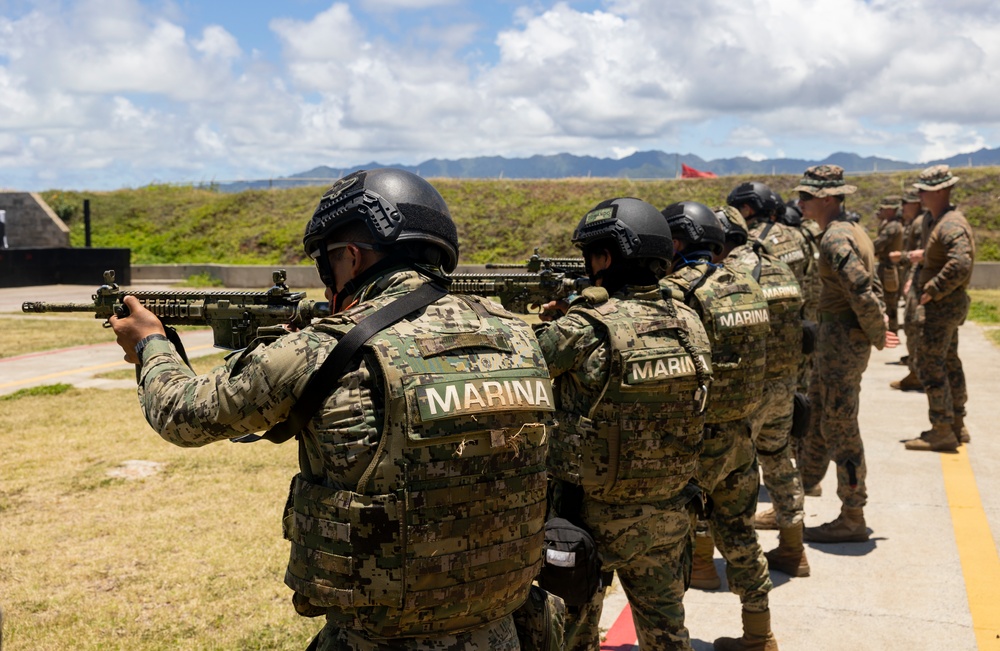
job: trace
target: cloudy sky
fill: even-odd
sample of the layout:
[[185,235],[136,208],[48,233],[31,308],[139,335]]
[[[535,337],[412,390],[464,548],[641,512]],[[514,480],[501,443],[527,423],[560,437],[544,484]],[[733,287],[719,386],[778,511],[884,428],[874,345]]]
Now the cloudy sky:
[[840,150],[917,162],[1000,145],[1000,1],[983,0],[371,0],[0,0],[0,187],[33,190],[53,188],[111,189],[160,182],[202,182],[265,178],[301,172],[318,165],[347,166],[371,162],[415,164],[425,159],[570,153],[617,158],[642,149],[696,154],[708,159],[731,156],[821,158]]

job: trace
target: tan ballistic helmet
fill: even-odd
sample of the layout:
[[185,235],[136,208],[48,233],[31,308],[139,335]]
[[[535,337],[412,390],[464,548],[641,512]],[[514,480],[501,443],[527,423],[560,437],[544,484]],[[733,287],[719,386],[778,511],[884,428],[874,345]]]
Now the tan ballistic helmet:
[[845,195],[855,193],[858,187],[846,184],[843,177],[845,171],[840,166],[824,164],[807,168],[798,186],[794,187],[793,192],[803,192],[819,198],[830,196]]

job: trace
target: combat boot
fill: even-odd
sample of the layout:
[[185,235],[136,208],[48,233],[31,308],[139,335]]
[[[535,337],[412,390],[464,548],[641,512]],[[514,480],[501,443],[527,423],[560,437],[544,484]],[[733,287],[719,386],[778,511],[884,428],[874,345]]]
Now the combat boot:
[[814,527],[804,528],[803,539],[808,542],[831,543],[854,542],[865,542],[870,538],[863,513],[863,509],[859,507],[848,507],[844,506],[841,510],[841,514],[831,522]]
[[902,380],[890,382],[890,387],[894,389],[905,391],[923,391],[923,386],[917,378],[915,374],[911,371]]
[[955,451],[959,445],[959,440],[949,424],[934,425],[933,429],[921,433],[920,437],[904,441],[905,448],[910,450],[927,451],[940,451],[944,452]]
[[755,529],[768,530],[773,530],[778,529],[778,524],[776,518],[776,514],[774,509],[770,508],[755,515],[754,525]]
[[743,628],[743,636],[739,638],[719,638],[714,641],[713,646],[716,651],[778,651],[778,644],[771,630],[769,609],[759,613],[749,612],[745,610],[742,612]]
[[721,587],[721,579],[717,571],[713,560],[714,552],[714,542],[711,536],[696,536],[692,558],[692,567],[690,583],[690,587],[703,590],[715,590]]
[[953,433],[960,444],[969,443],[971,439],[969,432],[964,423],[964,415],[955,415],[952,427]]
[[810,568],[807,560],[803,543],[803,530],[804,526],[801,522],[791,527],[779,529],[779,546],[765,554],[770,569],[779,571],[794,577],[806,577],[810,575]]

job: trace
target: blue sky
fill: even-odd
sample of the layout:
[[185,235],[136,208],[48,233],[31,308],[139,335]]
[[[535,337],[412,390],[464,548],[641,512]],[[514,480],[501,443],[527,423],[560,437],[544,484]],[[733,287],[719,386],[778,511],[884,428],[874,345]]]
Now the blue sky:
[[694,3],[653,0],[501,0],[494,2],[466,0],[285,0],[281,2],[213,0],[0,0],[0,187],[34,190],[53,188],[111,189],[160,182],[204,182],[284,176],[324,165],[343,167],[370,162],[415,164],[427,159],[486,155],[521,156],[562,152],[616,158],[642,149],[695,154],[707,159],[736,156],[820,159],[839,150],[919,162],[1000,145],[1000,3],[990,0],[704,0]]

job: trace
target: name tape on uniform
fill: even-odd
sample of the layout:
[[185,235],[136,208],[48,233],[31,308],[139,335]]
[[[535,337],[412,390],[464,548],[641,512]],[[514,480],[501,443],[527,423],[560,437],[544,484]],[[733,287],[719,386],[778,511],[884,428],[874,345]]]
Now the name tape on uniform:
[[[691,376],[696,375],[696,368],[693,360],[689,355],[683,354],[682,355],[666,356],[648,360],[630,362],[626,372],[625,383],[631,385],[658,381],[665,378]],[[703,355],[699,355],[706,369],[711,369],[710,361]]]
[[547,379],[533,378],[498,380],[477,379],[422,385],[416,388],[421,419],[425,421],[471,415],[500,409],[513,410],[533,410],[554,411],[554,399],[551,381]]

